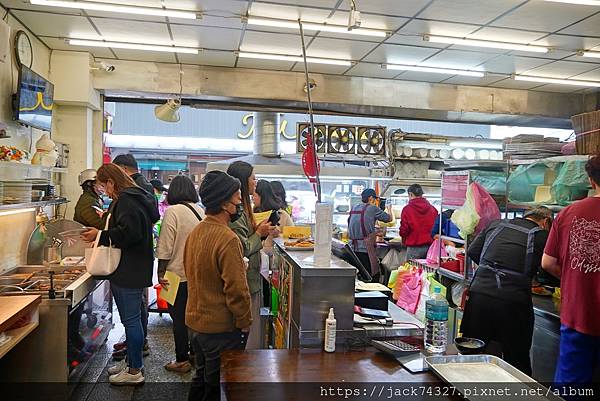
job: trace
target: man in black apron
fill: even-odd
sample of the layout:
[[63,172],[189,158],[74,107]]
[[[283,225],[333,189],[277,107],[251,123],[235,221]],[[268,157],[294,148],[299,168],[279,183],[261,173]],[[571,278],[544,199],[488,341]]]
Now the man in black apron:
[[380,277],[380,271],[379,260],[376,253],[376,230],[375,225],[376,221],[381,221],[385,223],[392,221],[392,216],[376,206],[377,196],[375,190],[369,188],[364,190],[361,195],[362,203],[357,205],[352,208],[348,221],[348,233],[351,245],[357,256],[365,268],[370,271],[374,282],[378,282]]
[[486,342],[487,353],[499,354],[503,359],[526,374],[531,375],[530,349],[532,342],[534,319],[531,291],[532,278],[536,275],[540,268],[543,252],[553,217],[551,210],[545,207],[537,207],[527,212],[523,217],[507,221],[501,220],[492,222],[488,228],[478,236],[468,248],[468,255],[478,266],[470,286],[461,326],[462,336],[477,338]]

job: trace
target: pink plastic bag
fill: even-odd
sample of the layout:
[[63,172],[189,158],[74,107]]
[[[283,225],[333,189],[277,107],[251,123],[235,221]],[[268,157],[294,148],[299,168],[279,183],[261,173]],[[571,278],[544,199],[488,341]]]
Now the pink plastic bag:
[[478,183],[472,183],[472,195],[477,214],[481,217],[474,233],[476,235],[485,229],[492,221],[499,220],[501,217],[500,211],[497,204],[488,192]]
[[440,247],[441,249],[441,257],[448,257],[448,255],[440,240],[441,239],[435,239],[429,248],[426,259],[428,263],[435,264],[440,264]]
[[418,272],[412,272],[414,273],[406,274],[403,278],[402,287],[398,298],[397,305],[406,311],[412,314],[416,312],[421,294],[422,280],[422,273]]

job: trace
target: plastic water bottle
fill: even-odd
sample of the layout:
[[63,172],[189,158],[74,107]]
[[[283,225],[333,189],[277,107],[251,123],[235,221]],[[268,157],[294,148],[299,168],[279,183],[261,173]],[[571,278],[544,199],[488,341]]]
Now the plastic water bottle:
[[434,287],[434,297],[430,300],[426,301],[426,310],[425,315],[426,319],[424,341],[424,345],[426,350],[431,353],[442,353],[446,351],[447,345],[447,333],[448,311],[448,303],[441,293],[441,287]]

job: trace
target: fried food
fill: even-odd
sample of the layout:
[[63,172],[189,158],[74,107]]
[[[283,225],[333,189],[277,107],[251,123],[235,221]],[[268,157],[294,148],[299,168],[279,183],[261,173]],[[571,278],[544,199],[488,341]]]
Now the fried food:
[[305,248],[314,247],[314,242],[313,240],[305,239],[300,239],[302,240],[290,241],[285,241],[284,245],[287,247],[296,247]]

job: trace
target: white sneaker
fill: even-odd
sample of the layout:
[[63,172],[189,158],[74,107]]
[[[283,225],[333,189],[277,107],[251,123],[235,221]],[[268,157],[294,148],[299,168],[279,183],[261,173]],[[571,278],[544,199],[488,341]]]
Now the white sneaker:
[[116,364],[117,365],[112,366],[107,369],[109,376],[115,375],[121,372],[127,368],[127,363],[125,359],[124,359],[120,361]]
[[134,385],[139,385],[144,383],[145,379],[141,371],[141,370],[136,374],[130,374],[128,368],[118,373],[109,377],[109,383],[115,385],[119,386]]

